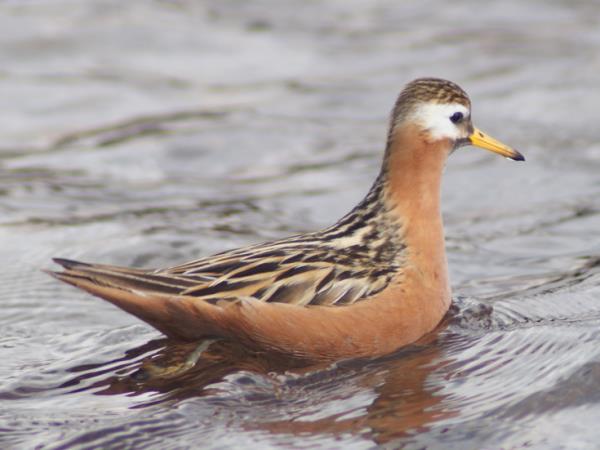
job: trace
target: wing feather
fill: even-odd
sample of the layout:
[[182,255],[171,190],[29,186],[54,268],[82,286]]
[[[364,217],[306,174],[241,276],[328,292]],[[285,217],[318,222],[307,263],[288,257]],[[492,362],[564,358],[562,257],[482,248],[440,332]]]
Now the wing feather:
[[322,305],[327,306],[349,305],[371,296],[385,288],[390,279],[390,271],[366,264],[364,258],[354,260],[349,254],[327,246],[321,239],[312,241],[307,237],[294,239],[229,251],[173,267],[150,271],[102,265],[94,265],[63,260],[58,262],[69,270],[82,274],[99,284],[131,290],[190,296],[221,306],[234,303],[242,298],[251,298],[262,302],[285,303],[300,306]]

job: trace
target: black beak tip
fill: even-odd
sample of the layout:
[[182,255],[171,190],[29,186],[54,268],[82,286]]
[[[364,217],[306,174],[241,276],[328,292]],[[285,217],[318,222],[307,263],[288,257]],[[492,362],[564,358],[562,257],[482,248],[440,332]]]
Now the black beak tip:
[[515,156],[511,158],[512,160],[517,161],[525,161],[525,157],[519,152],[517,151]]

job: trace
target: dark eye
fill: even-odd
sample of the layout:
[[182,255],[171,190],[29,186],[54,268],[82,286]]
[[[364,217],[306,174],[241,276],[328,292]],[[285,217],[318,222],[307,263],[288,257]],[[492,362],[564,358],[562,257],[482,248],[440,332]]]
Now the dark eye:
[[455,112],[450,118],[451,122],[455,123],[455,124],[461,121],[464,117],[464,116],[462,112]]

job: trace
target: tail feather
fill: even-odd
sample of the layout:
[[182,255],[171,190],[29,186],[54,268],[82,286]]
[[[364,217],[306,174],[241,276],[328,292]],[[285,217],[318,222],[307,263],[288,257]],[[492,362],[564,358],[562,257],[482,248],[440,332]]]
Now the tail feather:
[[85,270],[85,268],[92,269],[103,269],[112,272],[137,273],[141,274],[144,273],[148,273],[149,271],[145,269],[138,269],[127,267],[123,267],[111,265],[96,264],[92,264],[80,261],[63,258],[52,258],[53,262],[60,265],[66,269],[74,269]]
[[227,333],[218,325],[222,309],[193,297],[178,295],[182,290],[190,286],[182,280],[182,285],[175,285],[164,282],[165,277],[141,270],[134,270],[113,266],[98,265],[58,258],[54,260],[66,270],[60,272],[45,270],[49,275],[106,300],[118,307],[144,321],[169,337],[177,339],[192,340],[208,337],[222,336]]
[[60,265],[64,268],[66,269],[70,269],[78,267],[89,267],[92,265],[90,264],[74,260],[72,260],[64,258],[52,258],[53,262]]
[[55,258],[54,261],[62,266],[67,270],[64,273],[74,276],[81,277],[83,276],[101,285],[116,287],[122,289],[137,290],[149,292],[172,294],[176,295],[181,293],[190,288],[198,285],[198,281],[181,277],[168,277],[156,274],[151,271],[106,265],[95,264],[91,264],[67,259]]

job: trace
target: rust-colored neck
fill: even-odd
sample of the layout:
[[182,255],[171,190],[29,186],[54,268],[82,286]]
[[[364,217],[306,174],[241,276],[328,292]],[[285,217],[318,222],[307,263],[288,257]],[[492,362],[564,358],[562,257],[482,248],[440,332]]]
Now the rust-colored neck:
[[408,125],[397,129],[391,139],[387,151],[384,170],[386,171],[386,196],[392,208],[396,210],[403,225],[402,230],[408,253],[408,259],[404,276],[404,281],[409,284],[414,281],[414,287],[427,286],[437,298],[442,298],[445,303],[450,301],[450,289],[448,277],[443,225],[440,208],[440,193],[442,173],[452,145],[449,140],[428,141],[426,135],[417,127]]

